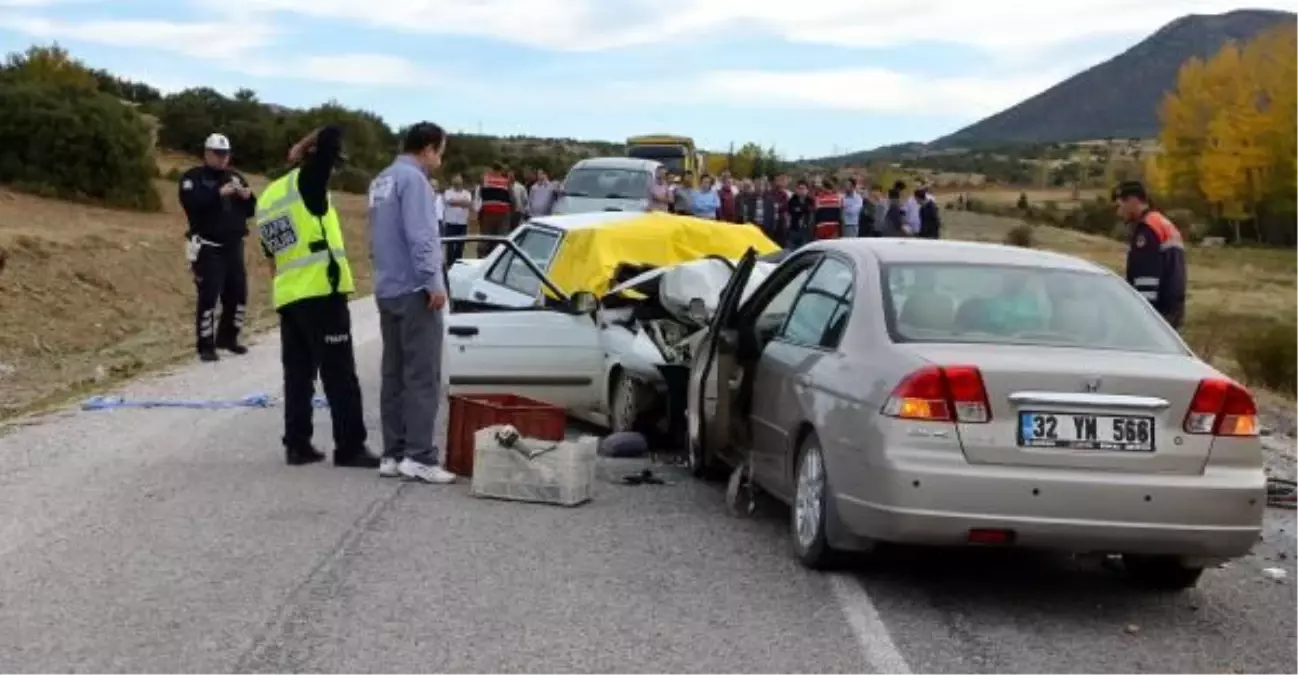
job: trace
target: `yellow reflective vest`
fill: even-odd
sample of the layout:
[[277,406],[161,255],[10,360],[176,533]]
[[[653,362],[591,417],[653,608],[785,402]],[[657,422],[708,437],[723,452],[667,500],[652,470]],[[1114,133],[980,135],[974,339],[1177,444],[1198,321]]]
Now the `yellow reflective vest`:
[[[328,296],[335,293],[348,294],[355,290],[353,277],[347,260],[339,218],[330,199],[328,213],[321,219],[307,209],[298,189],[299,170],[295,169],[271,183],[258,198],[255,219],[263,250],[274,257],[275,271],[272,296],[276,310],[288,304],[309,298]],[[336,267],[336,288],[330,273],[330,267]]]

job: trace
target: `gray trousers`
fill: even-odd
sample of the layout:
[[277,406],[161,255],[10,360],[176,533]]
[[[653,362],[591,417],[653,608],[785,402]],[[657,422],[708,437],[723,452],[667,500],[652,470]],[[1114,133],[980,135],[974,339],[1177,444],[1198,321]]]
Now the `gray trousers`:
[[442,313],[428,308],[423,291],[391,298],[378,298],[382,344],[381,386],[380,401],[384,457],[398,459],[405,458],[427,465],[437,465],[440,454],[434,439],[435,426],[440,402],[441,362],[443,343]]

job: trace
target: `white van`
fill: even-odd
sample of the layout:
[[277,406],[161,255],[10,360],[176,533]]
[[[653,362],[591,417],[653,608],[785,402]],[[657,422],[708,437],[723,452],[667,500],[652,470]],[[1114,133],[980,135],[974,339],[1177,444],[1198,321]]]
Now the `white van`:
[[640,212],[649,211],[650,193],[656,170],[662,163],[653,160],[621,157],[602,157],[582,160],[573,165],[564,179],[551,214],[560,215],[607,211],[623,211]]

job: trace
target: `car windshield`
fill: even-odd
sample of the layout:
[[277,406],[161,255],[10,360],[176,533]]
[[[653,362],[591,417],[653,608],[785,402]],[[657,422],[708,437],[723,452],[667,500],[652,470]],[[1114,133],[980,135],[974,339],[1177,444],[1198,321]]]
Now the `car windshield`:
[[1173,354],[1184,353],[1184,348],[1154,310],[1123,281],[1112,275],[1055,269],[971,264],[890,264],[883,267],[886,320],[889,331],[895,342],[952,342],[1089,348]]
[[606,168],[576,168],[569,173],[565,179],[563,189],[566,196],[613,199],[617,198],[628,199],[645,199],[653,176],[649,172],[637,170]]
[[685,169],[685,163],[688,153],[687,148],[681,145],[640,145],[629,148],[628,156],[635,158],[655,160],[661,163],[672,173],[680,175]]

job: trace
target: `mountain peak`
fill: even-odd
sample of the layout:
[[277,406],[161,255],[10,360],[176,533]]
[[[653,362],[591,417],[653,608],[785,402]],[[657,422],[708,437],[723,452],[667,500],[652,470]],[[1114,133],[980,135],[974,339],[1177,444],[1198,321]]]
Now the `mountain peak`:
[[1190,14],[1174,20],[1128,50],[1010,108],[931,143],[932,148],[1012,142],[1062,142],[1104,138],[1148,138],[1158,134],[1158,108],[1166,92],[1174,89],[1181,64],[1192,57],[1209,58],[1229,41],[1244,42],[1280,22],[1298,19],[1294,13],[1274,10],[1242,9],[1214,15]]

